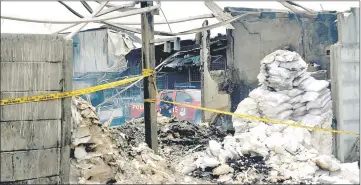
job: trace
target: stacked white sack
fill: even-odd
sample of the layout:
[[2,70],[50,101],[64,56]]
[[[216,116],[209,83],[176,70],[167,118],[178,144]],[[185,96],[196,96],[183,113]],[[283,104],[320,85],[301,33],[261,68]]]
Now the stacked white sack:
[[[258,77],[261,86],[253,90],[249,95],[249,99],[246,99],[240,103],[235,113],[239,113],[283,121],[292,120],[307,126],[326,128],[331,130],[332,120],[332,107],[331,94],[328,88],[329,82],[322,80],[315,80],[307,71],[307,63],[295,52],[281,50],[277,50],[261,60],[261,64],[260,73]],[[312,146],[324,154],[332,154],[332,134],[325,132],[311,132],[312,136]],[[236,117],[233,117],[233,124],[237,133],[244,132],[244,124],[252,121]],[[256,103],[249,103],[252,98]]]
[[[280,124],[266,123],[259,121],[233,116],[232,120],[235,131],[234,137],[225,139],[224,147],[212,141],[206,156],[200,158],[193,164],[193,168],[199,167],[203,168],[208,167],[214,168],[220,166],[228,159],[233,159],[246,154],[257,155],[266,157],[267,164],[273,168],[272,176],[290,176],[294,179],[299,179],[330,183],[338,182],[349,183],[357,183],[359,178],[342,175],[338,176],[334,174],[345,174],[350,169],[342,168],[338,161],[331,155],[332,151],[332,134],[327,132],[314,131]],[[328,88],[329,84],[327,81],[314,79],[307,71],[307,65],[296,52],[278,50],[265,57],[261,62],[261,71],[258,77],[261,86],[252,91],[247,98],[240,102],[235,113],[247,115],[274,119],[295,124],[300,122],[304,125],[330,129],[332,121],[332,106],[330,91]],[[358,172],[352,174],[358,174],[359,169],[351,169]],[[226,173],[231,173],[231,169]],[[337,173],[329,173],[336,171]]]

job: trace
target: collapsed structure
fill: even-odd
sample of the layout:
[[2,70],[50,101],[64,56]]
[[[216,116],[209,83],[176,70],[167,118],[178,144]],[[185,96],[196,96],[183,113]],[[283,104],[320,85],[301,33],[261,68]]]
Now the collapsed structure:
[[[331,133],[295,127],[284,124],[276,124],[237,117],[233,117],[234,132],[223,133],[212,126],[199,126],[163,117],[158,117],[159,130],[160,154],[156,155],[144,143],[144,119],[138,119],[119,127],[113,128],[108,127],[107,123],[101,125],[93,107],[87,102],[79,98],[74,98],[72,105],[73,122],[71,175],[72,183],[242,183],[338,183],[359,184],[359,167],[357,162],[341,164],[332,154],[332,137]],[[297,53],[288,51],[279,50],[265,57],[261,62],[261,71],[259,75],[260,86],[251,92],[248,97],[239,104],[236,113],[253,116],[280,120],[286,123],[299,124],[322,128],[331,128],[332,116],[330,92],[327,81],[316,80],[307,73],[307,65]]]

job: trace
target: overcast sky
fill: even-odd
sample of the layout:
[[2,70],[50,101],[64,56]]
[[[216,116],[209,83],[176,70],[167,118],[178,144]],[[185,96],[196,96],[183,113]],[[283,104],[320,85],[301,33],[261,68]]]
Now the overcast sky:
[[[38,19],[57,20],[75,20],[79,18],[70,12],[58,2],[54,1],[1,1],[1,15],[3,15]],[[205,6],[203,1],[162,1],[161,6],[168,20],[181,18],[203,14],[208,14],[212,12]],[[61,25],[50,24],[31,23],[8,20],[1,19],[1,33],[27,33],[48,34],[68,26],[63,24]],[[359,7],[359,1],[296,1],[300,4],[308,8],[311,8],[315,10],[328,10],[345,11],[350,9],[350,7]],[[223,8],[228,6],[233,7],[240,7],[257,8],[286,9],[279,3],[275,1],[215,1],[219,6]],[[200,27],[204,20],[197,20],[183,23],[171,24],[171,28],[173,32],[178,32]],[[66,1],[64,2],[80,13],[86,16],[89,14],[79,1]],[[112,20],[112,21],[135,22],[140,22],[140,15],[134,16]],[[155,30],[170,32],[168,25],[156,25]],[[218,33],[225,33],[225,28],[219,28],[211,30],[211,34],[215,35]],[[164,20],[163,14],[155,15],[155,20],[158,21]],[[89,1],[89,4],[94,10],[99,4],[93,1]],[[99,27],[99,24],[89,24],[85,29]],[[122,4],[130,1],[109,1],[114,4]],[[210,24],[217,23],[217,19],[208,19]],[[181,38],[194,38],[194,35],[188,35]]]

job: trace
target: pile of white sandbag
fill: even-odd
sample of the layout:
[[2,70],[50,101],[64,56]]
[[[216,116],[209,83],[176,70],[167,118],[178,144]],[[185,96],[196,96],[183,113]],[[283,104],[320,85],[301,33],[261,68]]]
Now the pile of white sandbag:
[[[278,50],[261,59],[261,69],[258,78],[260,83],[259,87],[250,92],[249,97],[239,104],[236,113],[240,113],[255,116],[281,121],[291,120],[306,126],[317,127],[331,129],[332,121],[332,107],[331,94],[328,88],[329,82],[322,80],[317,80],[310,75],[307,71],[307,64],[297,53],[283,50]],[[311,145],[324,154],[332,154],[332,134],[325,132],[311,132]],[[234,117],[233,122],[236,132],[241,133],[245,131],[244,127],[245,123],[250,121],[238,117]],[[252,108],[247,107],[252,106]]]
[[[211,140],[209,144],[209,150],[189,167],[196,168],[217,168],[226,164],[230,160],[237,160],[245,155],[262,156],[271,170],[267,176],[270,182],[275,179],[292,177],[292,182],[337,183],[359,183],[358,176],[359,171],[357,163],[340,164],[336,158],[332,156],[332,134],[328,132],[317,131],[280,124],[271,123],[233,116],[232,120],[235,131],[235,135],[224,140],[223,145]],[[267,118],[294,124],[300,124],[315,127],[330,129],[332,122],[332,106],[330,90],[328,89],[329,83],[323,80],[316,80],[307,73],[307,65],[297,53],[288,51],[278,50],[265,57],[261,62],[261,71],[258,77],[261,86],[250,92],[249,96],[239,104],[235,113],[245,115]],[[239,181],[229,177],[242,176],[243,171],[238,174],[228,168],[222,167],[227,173],[222,175],[222,182],[228,182],[245,183],[244,179]]]

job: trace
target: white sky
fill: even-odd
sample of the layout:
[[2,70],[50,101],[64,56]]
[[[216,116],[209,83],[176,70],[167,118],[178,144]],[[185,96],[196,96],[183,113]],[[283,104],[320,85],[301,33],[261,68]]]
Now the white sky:
[[[1,1],[1,15],[39,19],[58,20],[75,20],[79,19],[59,3],[55,1]],[[205,6],[203,1],[163,1],[161,5],[164,12],[168,20],[181,18],[203,14],[208,14],[212,12]],[[64,24],[59,25],[51,24],[31,23],[8,20],[1,19],[1,33],[24,33],[47,34],[51,33],[67,26]],[[298,1],[296,2],[308,8],[311,8],[315,10],[322,10],[321,4],[324,10],[334,10],[342,12],[350,9],[350,7],[359,7],[359,1]],[[227,6],[234,7],[262,8],[275,9],[286,9],[279,3],[275,1],[214,1],[222,8]],[[171,24],[171,28],[173,32],[178,32],[200,27],[204,20],[197,20],[183,23]],[[89,14],[79,1],[65,1],[65,3],[83,15],[88,16]],[[136,15],[134,16],[112,20],[112,21],[133,22],[140,22],[140,15]],[[168,25],[155,25],[155,30],[170,32]],[[219,28],[211,30],[211,34],[215,35],[218,33],[225,33],[225,28]],[[87,1],[94,11],[99,4],[93,1]],[[89,24],[84,29],[99,27],[99,24]],[[155,16],[155,20],[165,20],[161,13]],[[127,3],[130,1],[109,1],[114,4],[120,4]],[[217,19],[208,19],[210,24],[217,23]],[[194,39],[194,35],[182,36],[182,39],[190,38]]]

